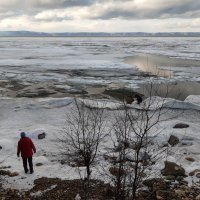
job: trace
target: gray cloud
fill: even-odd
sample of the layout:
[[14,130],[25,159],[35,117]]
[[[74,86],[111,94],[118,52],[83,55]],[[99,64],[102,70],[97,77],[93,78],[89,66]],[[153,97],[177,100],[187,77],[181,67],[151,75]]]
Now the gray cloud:
[[[88,7],[97,1],[91,0],[0,0],[0,20],[5,19],[11,17],[11,18],[17,16],[23,15],[27,15],[34,18],[35,15],[44,11],[59,9],[64,9],[74,7]],[[72,19],[69,17],[63,17],[65,18],[60,17],[57,17],[49,19],[50,22],[52,20],[55,21],[63,20],[68,19]],[[44,20],[47,21],[47,19]]]
[[132,7],[132,9],[125,9],[122,7],[116,7],[118,6],[108,9],[104,10],[101,14],[101,15],[95,17],[97,20],[98,18],[105,19],[117,18],[134,19],[157,19],[178,17],[183,18],[195,18],[200,17],[200,1],[194,0],[186,0],[185,2],[181,0],[174,0],[174,3],[162,5],[156,5],[157,2],[155,1],[150,3],[150,1],[146,1],[147,4],[149,4],[149,8],[146,6],[138,8],[137,5]]
[[32,6],[36,8],[50,9],[61,8],[73,7],[80,6],[89,6],[95,2],[92,0],[32,0],[28,3]]
[[63,8],[77,6],[88,6],[96,2],[93,0],[27,0],[29,1],[23,0],[1,0],[0,2],[0,6],[1,8],[10,9],[25,9],[23,10],[30,9],[48,9]]
[[[186,13],[190,14],[189,13],[191,14],[186,17],[191,18],[189,17],[193,18],[198,17],[200,16],[200,1],[190,0],[191,1],[187,1],[184,3],[183,1],[179,4],[176,6],[164,9],[160,11],[160,15],[162,16],[166,14],[171,14],[171,16],[178,16],[178,14],[181,18],[182,17],[187,16],[185,15]],[[170,15],[168,15],[169,16],[170,18]]]
[[[29,15],[33,15],[46,10],[59,9],[66,9],[72,7],[87,7],[90,11],[92,15],[88,15],[88,19],[105,19],[103,20],[114,18],[142,19],[155,18],[185,17],[192,18],[199,17],[200,9],[200,0],[171,0],[167,1],[161,0],[108,0],[27,0],[0,0],[1,15],[9,11],[14,12],[18,15],[20,13]],[[101,11],[94,14],[93,5],[98,4],[101,10]],[[63,18],[58,17],[59,21]],[[5,15],[6,18],[10,15]],[[77,11],[77,15],[79,14]]]
[[[127,0],[0,0],[0,27],[15,27],[16,24],[20,24],[20,28],[27,27],[30,23],[30,27],[42,26],[43,23],[48,28],[61,24],[67,23],[68,27],[86,27],[97,27],[97,24],[101,21],[107,24],[108,30],[110,27],[110,23],[114,23],[116,26],[120,26],[116,23],[118,19],[128,24],[129,24],[138,20],[149,20],[153,19],[158,20],[172,21],[172,18],[177,18],[182,22],[183,19],[194,20],[193,24],[188,21],[187,26],[193,25],[194,27],[198,27],[200,16],[200,0]],[[173,23],[172,26],[178,26]]]

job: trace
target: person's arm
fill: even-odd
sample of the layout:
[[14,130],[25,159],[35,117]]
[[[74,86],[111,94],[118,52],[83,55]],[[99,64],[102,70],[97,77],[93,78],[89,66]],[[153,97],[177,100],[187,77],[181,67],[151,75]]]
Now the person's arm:
[[17,151],[17,156],[19,157],[21,149],[20,148],[20,142],[18,142]]

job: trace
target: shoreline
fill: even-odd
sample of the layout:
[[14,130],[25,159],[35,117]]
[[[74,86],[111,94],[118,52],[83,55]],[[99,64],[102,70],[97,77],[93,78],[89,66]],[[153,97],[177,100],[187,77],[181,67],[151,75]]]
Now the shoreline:
[[187,96],[192,95],[200,95],[200,83],[193,81],[174,81],[170,82],[153,83],[151,86],[147,83],[140,84],[138,88],[128,88],[124,85],[117,84],[115,87],[99,85],[91,85],[85,88],[86,89],[81,89],[65,91],[65,89],[58,88],[54,87],[50,84],[44,84],[40,83],[31,85],[26,87],[18,88],[18,84],[12,88],[2,87],[0,83],[1,93],[1,97],[22,98],[24,97],[29,98],[47,98],[51,97],[53,98],[74,97],[90,99],[112,99],[121,100],[124,94],[124,97],[133,93],[138,93],[143,96],[148,97],[148,87],[152,86],[152,94],[156,96],[165,97],[166,93],[168,98],[173,98],[179,100],[184,100]]

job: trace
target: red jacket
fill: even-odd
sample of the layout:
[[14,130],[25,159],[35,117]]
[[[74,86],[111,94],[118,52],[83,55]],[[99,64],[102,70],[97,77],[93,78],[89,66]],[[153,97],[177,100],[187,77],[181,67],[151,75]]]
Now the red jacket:
[[24,137],[20,139],[18,143],[17,154],[18,156],[21,152],[21,157],[31,157],[33,154],[33,150],[35,154],[36,150],[36,149],[31,139],[27,137]]

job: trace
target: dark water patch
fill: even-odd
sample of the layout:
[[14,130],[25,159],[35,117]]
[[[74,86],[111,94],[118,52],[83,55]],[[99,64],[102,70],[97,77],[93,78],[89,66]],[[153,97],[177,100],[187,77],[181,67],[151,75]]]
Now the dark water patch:
[[145,72],[142,72],[131,69],[126,69],[112,68],[108,69],[96,68],[94,69],[66,69],[48,70],[45,72],[50,73],[65,74],[70,76],[73,77],[77,77],[88,78],[86,77],[93,78],[98,78],[104,80],[111,80],[117,78],[121,78],[127,80],[132,80],[133,78],[142,77],[154,77],[156,76]]
[[40,57],[36,57],[32,56],[29,57],[30,56],[27,57],[21,58],[27,60],[36,59],[40,59]]
[[12,79],[4,81],[0,81],[0,87],[10,89],[8,90],[16,91],[20,90],[26,87],[25,85],[18,80]]
[[77,45],[69,44],[64,44],[61,46],[72,47],[70,46],[75,46]]
[[17,80],[11,80],[9,81],[10,87],[9,88],[14,91],[17,91],[22,89],[25,88],[25,85],[22,85],[24,84]]
[[50,69],[46,70],[47,74],[48,72],[52,73],[50,72],[55,73],[68,73],[69,71],[70,70],[62,69]]
[[196,82],[175,82],[177,83],[166,84],[168,83],[156,84],[145,84],[141,85],[139,89],[136,89],[136,91],[143,94],[147,97],[152,96],[158,96],[162,97],[171,98],[179,100],[183,100],[190,95],[200,95],[200,83]]
[[159,84],[146,84],[140,85],[140,88],[136,89],[121,88],[115,89],[107,89],[102,93],[116,99],[120,100],[124,100],[125,97],[129,96],[133,96],[137,94],[141,96],[144,96],[144,98],[147,98],[151,96],[159,96],[165,98],[171,98],[184,101],[189,95],[200,95],[200,83],[196,82],[175,82],[177,83],[163,84],[165,83]]
[[61,45],[64,46],[69,47],[67,46],[72,47],[77,47],[75,46],[80,47],[101,47],[106,48],[111,47],[109,45],[105,44],[100,44],[86,43],[67,43],[69,44],[65,44]]
[[[1,68],[5,69],[4,68],[8,69],[8,68],[12,69],[12,68],[16,69],[17,68],[21,69],[27,67],[24,65],[0,65],[0,69]],[[21,73],[20,71],[19,73]]]
[[122,101],[128,96],[133,96],[137,94],[142,96],[141,94],[130,89],[126,88],[120,88],[116,89],[107,89],[102,93],[107,95],[109,96]]

